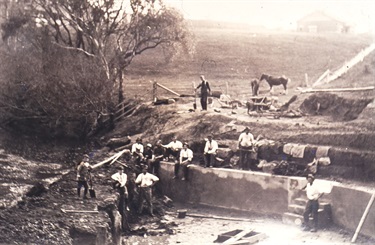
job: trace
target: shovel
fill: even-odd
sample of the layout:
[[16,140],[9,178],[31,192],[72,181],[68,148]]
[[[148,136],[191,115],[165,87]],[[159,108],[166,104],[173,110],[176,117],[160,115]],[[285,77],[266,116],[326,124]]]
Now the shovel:
[[96,198],[96,193],[94,188],[93,187],[93,183],[91,174],[90,172],[89,179],[89,193],[91,198]]
[[195,86],[195,82],[193,82],[194,94],[194,100],[195,98],[193,105],[193,109],[196,110],[197,109],[197,105],[196,100],[197,94]]

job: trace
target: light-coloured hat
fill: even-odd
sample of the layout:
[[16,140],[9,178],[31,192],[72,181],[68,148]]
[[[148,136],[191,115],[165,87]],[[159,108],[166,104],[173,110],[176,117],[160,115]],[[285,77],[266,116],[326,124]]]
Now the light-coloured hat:
[[151,148],[152,146],[149,142],[146,146]]

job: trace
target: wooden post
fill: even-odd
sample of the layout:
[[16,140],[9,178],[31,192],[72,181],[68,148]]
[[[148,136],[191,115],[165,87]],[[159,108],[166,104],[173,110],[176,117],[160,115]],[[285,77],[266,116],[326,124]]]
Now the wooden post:
[[97,226],[97,230],[96,243],[94,244],[99,245],[107,245],[107,230],[106,226]]
[[153,93],[152,95],[153,97],[153,102],[156,102],[157,100],[157,82],[153,82],[153,91],[152,89]]
[[374,201],[375,197],[375,193],[373,193],[367,206],[362,216],[358,226],[353,237],[351,241],[352,243],[356,243],[355,242],[360,231],[370,209]]
[[307,72],[306,74],[305,72],[305,83],[306,87],[309,87],[308,76]]

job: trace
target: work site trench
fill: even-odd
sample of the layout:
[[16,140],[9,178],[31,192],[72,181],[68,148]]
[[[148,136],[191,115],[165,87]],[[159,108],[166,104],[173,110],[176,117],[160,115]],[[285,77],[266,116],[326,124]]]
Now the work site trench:
[[[33,169],[35,162],[2,152],[1,187],[2,206],[0,210],[0,244],[201,244],[224,243],[230,239],[247,244],[257,243],[262,244],[349,244],[371,195],[368,190],[357,190],[327,181],[321,181],[322,188],[328,192],[322,201],[323,208],[328,203],[331,209],[331,216],[322,219],[321,228],[315,233],[303,231],[300,227],[301,217],[297,215],[287,216],[294,209],[293,200],[301,199],[306,195],[298,189],[305,183],[305,178],[273,175],[271,174],[220,168],[205,168],[195,165],[189,167],[189,179],[184,181],[180,179],[173,179],[174,163],[162,162],[160,173],[160,180],[154,188],[153,204],[155,216],[151,217],[146,209],[139,215],[137,211],[137,191],[131,187],[135,176],[129,171],[129,210],[125,212],[125,221],[122,225],[122,218],[117,209],[117,194],[112,187],[111,174],[115,172],[117,164],[106,164],[98,171],[93,171],[94,186],[96,198],[83,199],[76,194],[76,174],[73,168],[64,170],[61,165],[54,163],[42,164]],[[375,213],[373,206],[369,212],[356,240],[360,244],[374,244],[375,240],[373,236]],[[18,179],[17,183],[13,179]]]
[[[118,196],[112,185],[111,175],[117,172],[118,165],[105,165],[98,171],[92,171],[93,187],[95,191],[95,198],[89,191],[87,198],[83,198],[83,187],[79,197],[77,193],[77,184],[75,167],[71,165],[54,163],[43,163],[26,159],[1,149],[0,154],[0,196],[1,200],[0,213],[0,244],[125,244],[128,236],[142,236],[149,235],[156,236],[160,234],[172,234],[175,223],[164,219],[165,215],[172,205],[172,200],[161,195],[161,192],[155,191],[154,200],[154,217],[150,217],[146,210],[138,215],[138,193],[129,190],[129,207],[123,220],[117,208]],[[134,182],[133,173],[129,172],[129,185]]]

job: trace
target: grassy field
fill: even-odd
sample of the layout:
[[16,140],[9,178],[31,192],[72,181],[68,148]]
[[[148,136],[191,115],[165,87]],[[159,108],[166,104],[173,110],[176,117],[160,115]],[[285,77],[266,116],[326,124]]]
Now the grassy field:
[[[308,74],[309,82],[313,82],[327,69],[333,71],[342,66],[345,62],[353,57],[362,49],[368,46],[373,41],[372,37],[364,35],[338,34],[323,34],[267,32],[254,32],[244,29],[194,28],[196,48],[194,54],[190,56],[185,55],[176,58],[173,62],[167,63],[163,52],[159,50],[153,50],[135,59],[127,72],[126,83],[126,94],[130,97],[134,96],[151,98],[151,81],[159,82],[182,94],[192,94],[192,82],[199,83],[199,75],[203,73],[211,84],[213,90],[219,90],[225,93],[228,85],[228,93],[233,97],[244,99],[251,94],[249,83],[252,78],[259,78],[263,72],[277,76],[284,75],[291,78],[290,89],[305,85],[305,74]],[[261,91],[268,89],[268,85],[264,82],[261,87]]]

